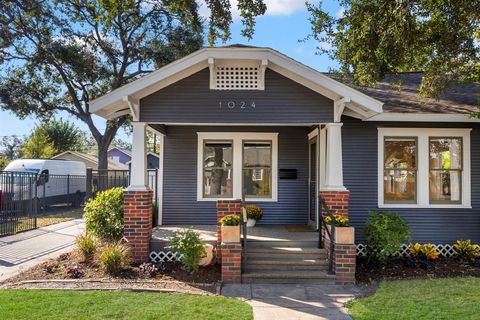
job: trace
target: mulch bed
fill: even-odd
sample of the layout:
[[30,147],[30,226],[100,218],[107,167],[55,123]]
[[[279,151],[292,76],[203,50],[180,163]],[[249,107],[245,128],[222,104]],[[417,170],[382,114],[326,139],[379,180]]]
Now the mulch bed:
[[105,289],[110,290],[121,289],[134,290],[138,289],[153,290],[158,289],[162,290],[173,291],[177,288],[183,292],[197,293],[197,289],[209,291],[214,293],[216,284],[221,279],[220,266],[216,264],[205,267],[200,267],[197,272],[191,274],[181,269],[181,265],[175,262],[163,263],[159,271],[154,276],[144,272],[137,266],[132,266],[113,276],[105,273],[95,261],[89,262],[81,262],[78,256],[73,251],[35,266],[0,284],[0,288],[23,288],[76,289]]
[[431,263],[430,268],[423,268],[420,266],[411,266],[409,262],[405,259],[400,259],[393,261],[387,265],[381,266],[369,267],[364,258],[357,258],[357,265],[356,278],[358,283],[366,283],[375,282],[381,280],[394,280],[417,279],[428,279],[454,277],[460,277],[469,276],[480,277],[480,267],[470,263],[466,263],[454,258],[446,258],[442,257]]

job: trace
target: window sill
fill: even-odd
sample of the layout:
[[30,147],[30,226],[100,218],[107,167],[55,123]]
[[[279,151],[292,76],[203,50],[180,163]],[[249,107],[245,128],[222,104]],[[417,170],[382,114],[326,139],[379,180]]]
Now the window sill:
[[406,208],[406,209],[410,208],[427,209],[434,209],[436,208],[441,209],[445,208],[460,209],[472,209],[472,205],[454,204],[433,204],[429,205],[409,204],[380,204],[379,203],[378,208],[383,209],[383,208],[388,209],[401,209]]
[[[278,202],[278,199],[274,198],[246,198],[245,201],[248,202]],[[215,202],[221,200],[239,200],[236,198],[197,198],[197,201],[202,202]]]

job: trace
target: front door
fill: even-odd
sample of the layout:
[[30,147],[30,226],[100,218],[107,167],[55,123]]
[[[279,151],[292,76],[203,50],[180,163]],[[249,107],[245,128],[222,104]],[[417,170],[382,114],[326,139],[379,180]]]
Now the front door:
[[317,159],[318,161],[317,152],[317,135],[309,140],[309,174],[308,178],[309,196],[309,202],[308,221],[310,225],[316,226],[317,212],[317,179],[318,175],[317,170],[318,166]]

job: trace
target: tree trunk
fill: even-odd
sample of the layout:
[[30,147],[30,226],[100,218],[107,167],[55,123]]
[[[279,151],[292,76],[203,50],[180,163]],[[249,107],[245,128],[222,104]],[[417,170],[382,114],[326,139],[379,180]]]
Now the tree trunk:
[[103,191],[108,189],[109,188],[108,183],[108,178],[109,174],[108,169],[108,159],[107,155],[108,147],[103,141],[97,143],[98,145],[98,191]]

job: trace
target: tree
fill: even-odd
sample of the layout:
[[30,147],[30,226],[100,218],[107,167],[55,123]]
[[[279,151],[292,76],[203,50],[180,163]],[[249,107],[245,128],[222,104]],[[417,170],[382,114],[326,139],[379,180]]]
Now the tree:
[[22,150],[24,158],[29,158],[34,159],[38,158],[42,159],[46,159],[50,158],[56,154],[55,148],[52,142],[50,142],[45,132],[37,127],[32,133],[24,145]]
[[15,135],[11,136],[4,136],[0,142],[0,144],[2,147],[1,153],[6,159],[11,160],[19,158],[22,156],[21,151],[22,148],[24,143],[24,140]]
[[[86,123],[98,146],[99,169],[107,169],[107,150],[118,129],[129,121],[128,115],[108,120],[103,131],[95,126],[89,108],[89,101],[134,80],[150,71],[200,48],[203,42],[202,20],[198,14],[198,6],[196,0],[176,0],[164,1],[142,0],[64,0],[13,0],[2,3],[0,13],[0,70],[0,108],[13,111],[21,118],[33,114],[46,120],[56,112],[63,111]],[[229,0],[207,0],[206,4],[211,11],[209,22],[209,40],[211,44],[218,38],[225,40],[230,37],[230,25],[232,21]],[[252,36],[256,16],[265,12],[266,8],[262,0],[239,0],[238,4],[245,27],[243,33],[247,38]]]
[[2,156],[0,156],[0,170],[4,170],[5,167],[9,164],[10,160]]
[[84,146],[83,142],[85,133],[75,126],[75,124],[61,119],[59,120],[51,120],[42,124],[35,129],[42,131],[45,135],[48,141],[52,144],[56,154],[66,151],[83,151]]
[[322,9],[322,5],[306,4],[311,16],[312,32],[310,36],[322,43],[328,43],[332,49],[318,49],[323,53],[327,52],[331,57],[339,62],[341,72],[350,75],[356,84],[365,85],[373,85],[387,73],[397,73],[405,71],[425,71],[420,90],[423,96],[437,97],[452,84],[461,81],[471,82],[480,80],[480,47],[477,43],[480,39],[480,2],[468,0],[340,0],[339,4],[345,9],[340,17],[331,15]]

